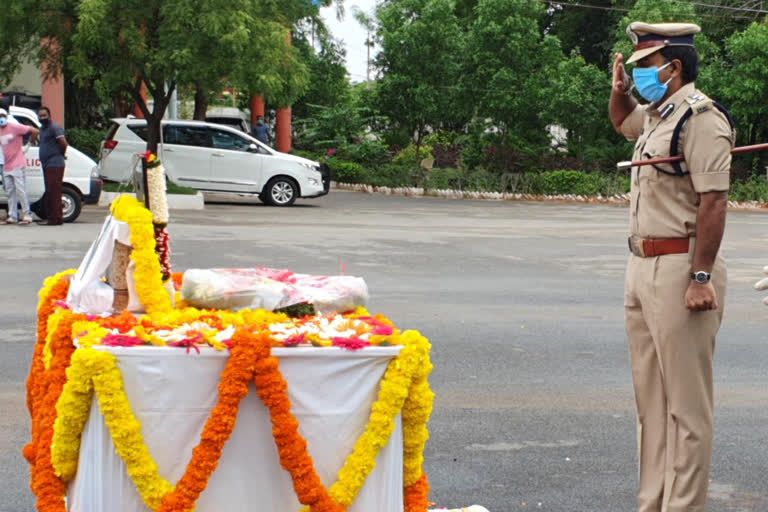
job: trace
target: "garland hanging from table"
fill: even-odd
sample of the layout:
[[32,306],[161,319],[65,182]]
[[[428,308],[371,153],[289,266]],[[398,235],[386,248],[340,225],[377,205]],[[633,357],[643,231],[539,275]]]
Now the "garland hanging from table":
[[[353,503],[373,467],[380,449],[387,444],[398,414],[403,413],[404,453],[404,499],[407,512],[426,511],[428,484],[422,470],[423,448],[428,436],[425,425],[431,411],[433,395],[428,386],[427,377],[432,367],[429,358],[430,343],[415,331],[407,331],[393,340],[392,344],[403,344],[403,350],[388,366],[365,430],[339,473],[339,480],[329,489],[325,488],[316,472],[305,440],[298,431],[298,423],[292,413],[285,380],[280,373],[277,358],[270,355],[272,340],[268,331],[254,332],[240,328],[230,341],[231,354],[219,385],[219,399],[204,427],[203,433],[184,474],[175,487],[161,477],[141,435],[141,425],[131,411],[115,357],[107,352],[85,347],[78,350],[67,373],[69,378],[56,408],[58,412],[51,456],[57,473],[66,482],[75,476],[82,430],[90,410],[91,396],[95,392],[118,453],[124,461],[142,499],[153,510],[165,512],[191,510],[217,464],[223,447],[234,427],[240,400],[248,393],[248,380],[253,379],[260,397],[270,411],[275,439],[282,466],[291,474],[299,501],[314,512],[341,512]],[[91,335],[89,330],[80,340]],[[78,329],[87,322],[77,323]]]
[[64,500],[64,484],[55,474],[52,462],[51,447],[57,413],[56,405],[67,380],[66,371],[75,348],[72,343],[72,326],[75,321],[84,319],[84,315],[77,315],[68,310],[61,310],[56,313],[61,315],[55,332],[49,332],[47,337],[50,342],[50,348],[52,355],[49,367],[35,385],[43,386],[45,392],[36,407],[32,417],[33,431],[31,446],[27,454],[32,465],[31,487],[37,498],[37,509],[41,512],[61,512],[65,511]]
[[[27,382],[27,405],[31,420],[31,440],[22,450],[24,456],[30,465],[30,487],[38,499],[38,511],[65,512],[63,498],[60,494],[63,490],[63,485],[55,475],[50,460],[50,434],[52,434],[54,407],[63,386],[63,371],[69,363],[67,348],[59,356],[52,358],[50,368],[46,369],[43,360],[43,352],[46,342],[49,338],[48,328],[49,318],[56,310],[56,305],[65,299],[68,293],[70,277],[76,270],[66,270],[46,279],[39,293],[37,331],[37,341],[35,345],[32,362]],[[67,321],[58,325],[60,332],[65,332]],[[64,337],[57,337],[56,342],[60,341]],[[52,349],[58,349],[58,342]],[[71,338],[67,344],[71,348]]]

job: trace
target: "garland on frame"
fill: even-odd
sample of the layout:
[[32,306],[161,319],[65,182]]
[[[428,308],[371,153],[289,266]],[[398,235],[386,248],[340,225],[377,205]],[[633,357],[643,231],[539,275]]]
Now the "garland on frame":
[[163,270],[156,253],[156,235],[151,212],[137,199],[128,195],[121,195],[112,204],[111,209],[112,213],[117,220],[128,223],[130,230],[130,239],[132,247],[131,260],[135,266],[136,291],[140,301],[148,313],[165,312],[172,310],[171,299],[163,283],[164,279]]

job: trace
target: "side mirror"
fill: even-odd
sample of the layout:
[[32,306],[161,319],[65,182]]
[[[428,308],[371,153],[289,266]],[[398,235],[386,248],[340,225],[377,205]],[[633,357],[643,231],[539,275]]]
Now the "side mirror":
[[249,146],[249,152],[256,153],[260,152],[259,151],[259,147],[254,143],[251,143]]

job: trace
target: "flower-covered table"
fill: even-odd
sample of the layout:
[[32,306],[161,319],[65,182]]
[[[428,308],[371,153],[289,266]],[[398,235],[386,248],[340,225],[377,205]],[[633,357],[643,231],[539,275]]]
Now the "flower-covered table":
[[[274,348],[271,353],[280,360],[280,370],[288,384],[288,397],[318,474],[325,485],[330,486],[365,428],[381,379],[389,363],[403,347],[369,347],[355,352],[334,348]],[[216,388],[227,359],[227,353],[208,348],[187,354],[185,350],[159,347],[106,347],[115,356],[133,412],[141,424],[145,441],[163,476],[174,483],[182,476],[205,423],[217,400]],[[257,510],[298,511],[300,507],[289,474],[281,469],[279,456],[273,438],[269,412],[251,384],[249,393],[240,404],[236,427],[225,446],[217,467],[195,506],[196,512],[221,511],[223,502],[231,512]],[[68,505],[71,512],[97,512],[110,511],[135,512],[148,510],[126,470],[125,464],[117,453],[100,409],[96,404],[91,409],[82,437],[77,474],[68,486]],[[403,510],[403,444],[401,423],[399,417],[391,437],[376,459],[376,465],[349,511],[395,512]]]
[[[434,394],[428,384],[431,344],[416,331],[402,331],[382,315],[375,315],[349,301],[325,300],[340,295],[309,289],[308,304],[294,303],[279,312],[262,309],[210,309],[184,300],[185,277],[170,272],[166,209],[161,197],[150,210],[130,196],[122,196],[110,207],[112,212],[78,270],[64,271],[45,280],[38,305],[37,338],[27,384],[27,403],[31,418],[31,442],[22,450],[31,467],[31,484],[39,512],[145,511],[164,512],[266,510],[306,512],[383,511],[426,512],[429,488],[422,464]],[[188,298],[208,298],[223,278],[216,277],[212,282],[198,280]],[[282,285],[268,287],[267,291],[299,289],[303,276],[280,273]],[[355,281],[337,280],[337,290],[364,299],[366,287],[345,286]],[[330,286],[331,280],[310,279],[312,287]],[[256,285],[270,278],[259,274]],[[161,166],[150,169],[162,175]]]
[[370,315],[363,307],[352,312],[294,318],[265,310],[213,311],[184,306],[157,308],[143,315],[129,314],[98,316],[74,312],[66,302],[72,270],[49,277],[40,293],[36,344],[27,385],[27,401],[32,419],[32,440],[23,450],[32,467],[31,486],[40,512],[124,510],[183,511],[223,510],[247,510],[269,503],[267,510],[296,511],[335,512],[350,510],[426,512],[429,486],[421,465],[433,399],[428,380],[431,369],[429,342],[416,331],[401,331],[382,315]]

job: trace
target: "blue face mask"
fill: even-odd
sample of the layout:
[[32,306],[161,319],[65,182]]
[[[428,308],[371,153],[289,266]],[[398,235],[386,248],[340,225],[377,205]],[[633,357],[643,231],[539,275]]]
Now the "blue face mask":
[[0,117],[0,127],[5,127],[8,123],[8,121],[6,117]]
[[671,62],[659,67],[637,68],[633,69],[633,76],[634,82],[639,94],[645,99],[650,102],[659,102],[666,94],[671,77],[666,83],[661,83],[659,79],[659,71],[670,65]]

